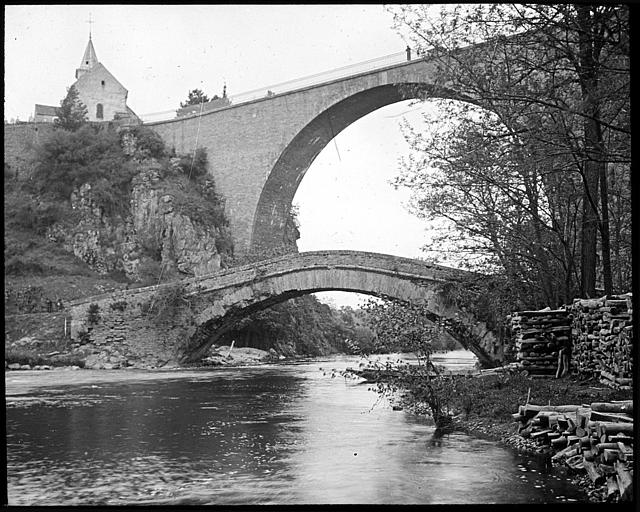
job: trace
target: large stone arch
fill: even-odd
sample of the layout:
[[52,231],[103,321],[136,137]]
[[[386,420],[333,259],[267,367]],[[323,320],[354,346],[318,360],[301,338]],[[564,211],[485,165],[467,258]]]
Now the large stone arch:
[[280,246],[285,241],[285,220],[298,184],[318,153],[345,127],[378,108],[400,101],[418,97],[438,97],[469,101],[461,91],[447,90],[447,84],[436,86],[439,80],[437,63],[426,57],[394,64],[335,78],[277,93],[245,100],[238,98],[238,102],[200,115],[181,117],[149,124],[177,154],[192,154],[196,147],[206,148],[208,156],[208,171],[215,180],[217,190],[223,197],[237,256],[246,255],[252,248]]
[[452,99],[474,102],[472,98],[467,97],[448,89],[434,86],[424,82],[401,82],[372,87],[361,91],[337,102],[320,113],[298,132],[280,155],[269,174],[261,192],[254,216],[250,250],[255,253],[268,253],[271,248],[292,244],[287,238],[286,223],[294,196],[305,174],[321,151],[344,129],[361,118],[385,106],[402,101],[427,97]]
[[[470,313],[459,309],[448,301],[443,289],[447,283],[459,282],[469,276],[468,272],[411,259],[381,254],[356,251],[318,251],[289,254],[208,275],[149,287],[118,291],[70,302],[72,339],[90,341],[97,346],[114,345],[130,354],[133,359],[155,359],[159,361],[192,361],[197,359],[237,320],[251,313],[296,296],[322,291],[334,290],[355,292],[425,304],[434,317],[447,319],[462,329],[450,333],[476,354],[485,366],[493,366],[502,359],[501,342],[489,328]],[[171,308],[153,307],[171,302]]]
[[[190,348],[183,361],[191,361],[199,358],[241,319],[257,311],[262,310],[295,297],[323,291],[343,291],[360,293],[382,298],[392,298],[408,303],[425,304],[431,313],[430,320],[435,321],[441,318],[456,322],[449,333],[477,356],[484,366],[495,365],[495,348],[499,344],[486,325],[448,302],[441,290],[442,284],[463,278],[465,273],[457,270],[409,259],[379,254],[353,251],[319,251],[286,256],[272,260],[269,269],[258,270],[258,278],[246,279],[231,287],[225,288],[223,293],[217,290],[198,292],[196,329],[189,344]],[[466,334],[462,336],[456,325],[464,325]]]

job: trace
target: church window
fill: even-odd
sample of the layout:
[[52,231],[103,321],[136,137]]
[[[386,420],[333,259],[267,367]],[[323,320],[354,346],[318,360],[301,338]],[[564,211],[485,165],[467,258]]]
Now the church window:
[[102,80],[101,83],[101,84],[104,88],[105,85],[105,82],[106,81]]
[[103,105],[99,103],[98,103],[96,107],[96,118],[101,119],[103,119],[104,116],[103,111]]

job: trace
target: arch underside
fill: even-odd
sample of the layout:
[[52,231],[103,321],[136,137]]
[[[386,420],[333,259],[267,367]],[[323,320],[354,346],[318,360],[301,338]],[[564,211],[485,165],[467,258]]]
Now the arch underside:
[[[327,269],[321,270],[315,269],[270,278],[260,283],[253,283],[243,290],[249,294],[235,291],[238,297],[250,297],[228,305],[224,315],[206,320],[201,323],[188,344],[191,348],[184,361],[194,361],[200,359],[212,345],[242,319],[256,312],[293,298],[312,293],[324,291],[341,291],[361,293],[382,298],[390,298],[409,303],[421,303],[426,304],[431,313],[429,320],[438,321],[447,308],[442,305],[437,288],[438,282],[424,281],[414,278],[401,278],[382,273],[367,271]],[[465,347],[473,351],[481,360],[488,359],[479,347],[473,347],[466,339],[462,339],[452,331],[448,332]]]
[[374,87],[355,94],[335,104],[318,115],[297,134],[280,156],[270,173],[261,193],[254,219],[250,251],[256,253],[267,252],[271,249],[287,244],[286,233],[286,224],[292,201],[299,185],[308,169],[321,151],[334,137],[348,126],[366,115],[384,106],[406,100],[424,97],[433,97],[469,100],[451,91],[424,83],[399,83]]

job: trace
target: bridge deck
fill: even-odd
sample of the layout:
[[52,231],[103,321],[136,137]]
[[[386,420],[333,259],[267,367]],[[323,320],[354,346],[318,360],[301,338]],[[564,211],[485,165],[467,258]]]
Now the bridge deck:
[[[430,263],[420,260],[371,252],[357,251],[327,250],[294,253],[219,271],[215,273],[199,276],[178,281],[186,286],[188,291],[194,294],[201,293],[205,290],[220,289],[288,273],[321,268],[366,270],[375,273],[382,273],[410,279],[428,279],[434,281],[447,281],[458,280],[475,274],[467,271]],[[140,294],[146,294],[172,286],[175,282],[105,293],[68,302],[71,307],[105,299],[112,296],[131,297]]]

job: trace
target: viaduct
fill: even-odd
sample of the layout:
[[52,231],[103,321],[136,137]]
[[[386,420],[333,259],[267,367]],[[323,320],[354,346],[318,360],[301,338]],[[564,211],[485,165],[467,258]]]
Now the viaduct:
[[338,133],[362,117],[386,105],[428,94],[433,97],[464,99],[462,94],[436,86],[436,63],[421,59],[401,63],[225,107],[198,115],[149,124],[164,140],[168,147],[174,147],[178,153],[190,154],[199,146],[207,149],[210,173],[214,176],[217,189],[225,197],[236,253],[258,252],[286,244],[285,224],[296,190],[315,158]]
[[[343,290],[425,304],[436,318],[444,318],[457,327],[451,333],[477,355],[483,365],[490,366],[503,359],[501,345],[495,334],[470,314],[449,305],[441,292],[442,283],[461,280],[465,273],[453,269],[386,255],[348,251],[323,251],[288,255],[181,282],[88,298],[72,304],[72,336],[100,343],[122,344],[124,350],[148,361],[154,358],[159,366],[165,361],[189,361],[197,359],[236,321],[246,315],[296,296],[326,290]],[[437,85],[436,65],[427,58],[409,60],[275,94],[268,90],[261,97],[197,115],[148,124],[178,153],[189,154],[199,147],[207,148],[210,174],[214,177],[218,191],[224,196],[237,255],[269,254],[270,249],[287,246],[285,225],[295,193],[306,172],[320,151],[344,128],[369,113],[388,104],[425,95],[472,101],[461,94]]]

